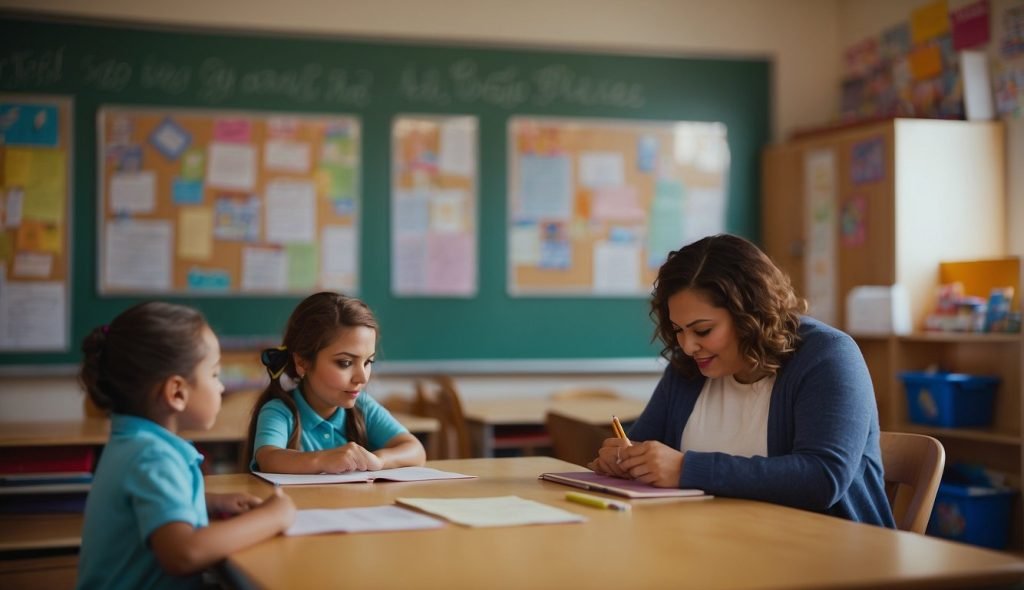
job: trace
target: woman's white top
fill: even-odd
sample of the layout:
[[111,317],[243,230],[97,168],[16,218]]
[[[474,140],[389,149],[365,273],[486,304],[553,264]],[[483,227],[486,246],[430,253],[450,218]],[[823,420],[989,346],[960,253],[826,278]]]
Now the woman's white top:
[[682,434],[680,450],[684,453],[689,450],[711,452],[720,452],[743,457],[767,456],[767,425],[772,389],[776,376],[765,377],[751,384],[740,383],[730,374],[726,377],[707,379]]

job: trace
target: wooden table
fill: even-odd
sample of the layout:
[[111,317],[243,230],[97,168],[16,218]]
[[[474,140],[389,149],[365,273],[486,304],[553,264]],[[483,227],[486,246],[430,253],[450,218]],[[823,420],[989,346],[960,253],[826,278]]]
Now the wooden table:
[[[264,589],[305,588],[700,588],[804,589],[813,588],[967,588],[1024,581],[1024,561],[1011,555],[906,532],[900,532],[765,503],[721,498],[696,502],[674,499],[634,501],[630,513],[595,509],[564,501],[567,487],[537,480],[539,472],[579,469],[549,457],[429,461],[431,467],[480,476],[473,480],[287,487],[286,491],[301,508],[357,507],[390,504],[398,497],[482,497],[514,494],[584,515],[589,521],[579,524],[473,529],[450,524],[438,530],[274,538],[229,557],[225,568],[237,579]],[[263,496],[271,492],[270,485],[251,475],[208,476],[207,489],[218,492],[245,491]]]
[[559,413],[586,423],[597,425],[610,425],[611,415],[616,415],[624,422],[635,421],[646,405],[647,401],[633,398],[609,399],[578,399],[554,400],[547,398],[504,398],[506,399],[467,400],[463,401],[463,412],[478,454],[484,457],[493,457],[496,432],[500,427],[519,426],[543,427],[547,412]]

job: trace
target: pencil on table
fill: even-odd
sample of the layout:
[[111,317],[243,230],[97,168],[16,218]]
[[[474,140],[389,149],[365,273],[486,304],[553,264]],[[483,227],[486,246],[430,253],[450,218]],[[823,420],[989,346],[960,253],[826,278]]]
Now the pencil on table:
[[619,438],[625,441],[627,446],[632,446],[631,442],[628,438],[617,416],[613,415],[612,418],[612,426],[617,438]]

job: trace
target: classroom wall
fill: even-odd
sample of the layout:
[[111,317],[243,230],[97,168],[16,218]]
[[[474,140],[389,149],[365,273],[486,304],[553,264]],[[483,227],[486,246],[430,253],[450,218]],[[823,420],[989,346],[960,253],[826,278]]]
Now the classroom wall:
[[53,14],[165,24],[325,35],[513,46],[701,56],[755,55],[775,58],[774,131],[779,138],[796,128],[817,125],[833,115],[838,98],[837,0],[443,0],[289,0],[179,0],[171,3],[158,0],[0,0],[0,6]]
[[[833,116],[838,100],[838,0],[629,0],[376,0],[372,2],[349,0],[180,0],[172,3],[155,0],[0,0],[0,7],[66,16],[236,30],[253,30],[348,37],[566,49],[595,50],[627,53],[708,56],[770,56],[774,62],[773,134],[780,140],[795,129],[817,125]],[[456,376],[465,397],[541,396],[572,385],[609,386],[628,396],[648,397],[658,379],[658,373],[618,374]],[[67,377],[7,378],[0,380],[0,422],[51,419],[73,419],[82,415],[82,396],[73,379]],[[412,391],[409,378],[376,376],[371,391],[379,397],[394,391]]]
[[[867,37],[875,35],[899,22],[908,20],[913,10],[934,0],[839,0],[838,12],[840,52]],[[1007,193],[1008,203],[1006,225],[1009,253],[1024,256],[1024,116],[1006,120],[1007,130]],[[1008,7],[1024,5],[1024,0],[990,0],[990,13],[992,17],[991,39],[999,39],[1001,34],[1001,15]],[[970,3],[974,0],[948,0],[950,11]],[[994,59],[998,54],[991,42],[986,49]]]

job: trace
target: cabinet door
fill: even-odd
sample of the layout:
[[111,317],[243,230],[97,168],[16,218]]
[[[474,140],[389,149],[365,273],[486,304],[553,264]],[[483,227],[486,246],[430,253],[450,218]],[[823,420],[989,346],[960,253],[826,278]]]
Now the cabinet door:
[[764,250],[780,269],[788,274],[798,295],[804,296],[804,221],[802,148],[787,144],[766,147],[762,154],[762,223],[761,232]]

